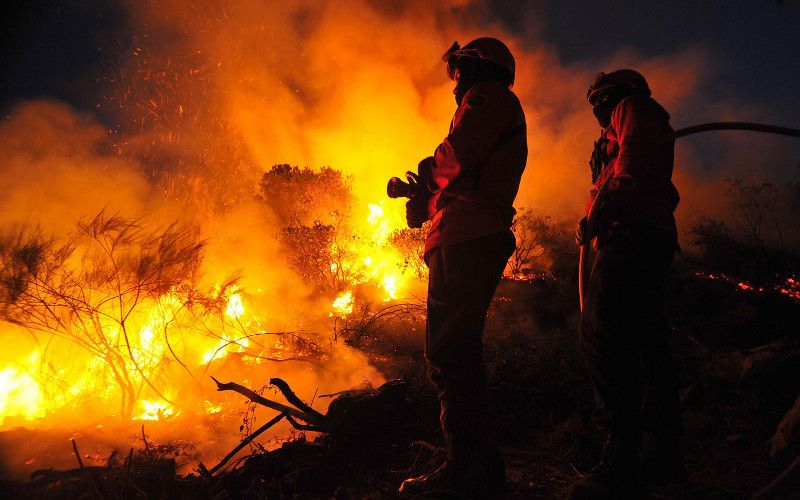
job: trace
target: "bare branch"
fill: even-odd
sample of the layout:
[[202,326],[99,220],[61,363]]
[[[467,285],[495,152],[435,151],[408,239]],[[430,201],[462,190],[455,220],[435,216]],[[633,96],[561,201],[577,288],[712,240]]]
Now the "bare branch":
[[310,415],[300,410],[268,399],[258,394],[250,389],[233,382],[223,383],[212,376],[212,380],[217,384],[217,391],[234,391],[246,397],[253,402],[280,412],[285,413],[287,417],[291,416],[309,423],[315,424],[320,426],[324,424],[324,419],[320,419],[315,415]]

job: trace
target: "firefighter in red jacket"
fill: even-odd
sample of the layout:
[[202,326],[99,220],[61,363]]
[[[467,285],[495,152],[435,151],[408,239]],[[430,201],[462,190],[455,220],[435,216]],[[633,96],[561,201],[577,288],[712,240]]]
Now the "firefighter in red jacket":
[[[645,78],[636,71],[625,69],[606,74],[600,73],[590,85],[587,96],[595,115],[603,129],[590,162],[594,186],[587,213],[597,214],[597,220],[582,219],[575,237],[580,245],[595,239],[596,254],[584,299],[580,325],[580,347],[593,383],[597,408],[594,418],[609,436],[600,462],[594,473],[573,485],[572,498],[629,498],[641,494],[645,482],[677,482],[685,478],[680,445],[681,432],[679,418],[676,376],[668,345],[669,326],[664,315],[665,287],[673,256],[678,247],[674,212],[680,198],[672,182],[674,137],[667,112],[653,99]],[[643,431],[649,431],[654,438],[647,462],[639,460]]]
[[505,44],[493,38],[479,38],[462,47],[455,43],[444,56],[449,77],[456,81],[454,93],[458,105],[447,136],[431,156],[420,163],[418,193],[407,202],[407,219],[410,227],[419,227],[428,219],[431,223],[425,246],[425,258],[429,271],[425,354],[428,365],[428,373],[439,394],[441,410],[440,418],[447,451],[447,460],[440,468],[422,476],[408,479],[400,486],[400,493],[406,495],[435,490],[450,490],[482,498],[505,488],[505,474],[502,460],[490,437],[488,392],[482,353],[482,333],[489,304],[515,243],[510,227],[515,212],[513,204],[527,159],[526,121],[519,100],[510,89],[514,79],[515,60]]

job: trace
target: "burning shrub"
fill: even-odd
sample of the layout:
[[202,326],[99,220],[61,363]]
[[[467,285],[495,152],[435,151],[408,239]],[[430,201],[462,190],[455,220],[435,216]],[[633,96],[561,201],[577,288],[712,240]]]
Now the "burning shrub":
[[324,167],[318,172],[282,164],[273,166],[271,170],[264,174],[260,183],[260,198],[277,217],[282,228],[280,238],[287,251],[287,257],[290,265],[318,294],[336,294],[357,279],[351,267],[346,264],[347,241],[356,237],[348,232],[344,225],[349,213],[352,197],[346,180],[338,171]]
[[[145,386],[162,400],[170,401],[159,386],[159,379],[168,367],[170,358],[184,366],[170,340],[170,327],[182,316],[195,310],[204,314],[224,308],[226,290],[210,293],[201,292],[195,285],[204,242],[195,228],[174,224],[155,231],[147,231],[140,221],[101,213],[92,218],[78,222],[76,233],[62,241],[46,238],[37,232],[25,228],[5,234],[0,239],[0,318],[35,332],[42,332],[66,339],[89,354],[91,358],[85,369],[85,382],[102,387],[108,379],[120,388],[120,410],[122,415],[131,416]],[[50,375],[56,377],[59,367],[51,366]],[[234,285],[231,281],[222,287],[227,290]]]
[[368,204],[369,216],[363,221],[355,220],[352,215],[354,200],[348,179],[336,170],[324,167],[318,171],[281,164],[275,166],[264,174],[259,186],[259,197],[276,216],[282,229],[278,236],[285,248],[288,262],[293,269],[315,292],[315,296],[328,296],[341,303],[345,294],[351,298],[344,302],[352,303],[352,288],[365,283],[385,291],[384,301],[394,299],[407,275],[421,279],[428,273],[422,258],[425,234],[422,230],[395,230],[396,224],[389,223],[382,204]]
[[426,279],[428,275],[428,269],[424,259],[424,254],[425,242],[427,234],[427,225],[422,228],[407,228],[398,230],[393,233],[390,240],[392,244],[404,257],[402,266],[403,270],[409,270],[420,279]]
[[285,164],[275,165],[263,175],[259,185],[259,196],[270,208],[277,217],[282,227],[307,226],[317,221],[323,224],[328,224],[350,213],[352,198],[348,179],[336,170],[324,167],[317,172],[306,167],[302,169]]

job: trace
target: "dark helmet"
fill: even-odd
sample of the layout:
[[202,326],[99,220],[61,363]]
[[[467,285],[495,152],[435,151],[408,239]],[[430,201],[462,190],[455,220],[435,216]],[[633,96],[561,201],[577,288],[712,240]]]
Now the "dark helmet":
[[482,37],[474,40],[462,47],[455,41],[448,51],[443,55],[442,60],[446,62],[448,75],[451,79],[455,80],[455,72],[459,65],[459,61],[465,58],[488,62],[498,66],[505,75],[509,85],[513,84],[515,75],[515,60],[509,48],[501,41],[497,39],[489,37]]
[[594,99],[598,94],[612,89],[623,91],[629,95],[633,93],[651,95],[651,91],[645,78],[637,71],[629,69],[621,69],[608,73],[598,73],[594,78],[587,91],[587,100],[594,106],[595,104]]

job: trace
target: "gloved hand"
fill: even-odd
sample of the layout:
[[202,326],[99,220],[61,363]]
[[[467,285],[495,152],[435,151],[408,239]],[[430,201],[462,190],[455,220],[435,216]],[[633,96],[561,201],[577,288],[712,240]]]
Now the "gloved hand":
[[418,228],[422,227],[423,223],[428,220],[428,197],[420,194],[418,194],[410,198],[406,203],[406,220],[409,228]]
[[593,236],[589,234],[588,221],[588,217],[583,217],[579,222],[576,229],[575,238],[576,243],[579,247],[589,243]]
[[420,161],[418,165],[418,174],[407,170],[406,178],[412,192],[414,193],[406,203],[406,218],[409,228],[420,228],[424,222],[428,220],[428,202],[432,194],[429,189],[427,183],[423,180],[430,178],[431,163],[434,157],[427,157]]

